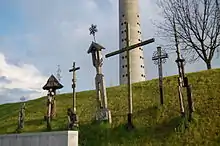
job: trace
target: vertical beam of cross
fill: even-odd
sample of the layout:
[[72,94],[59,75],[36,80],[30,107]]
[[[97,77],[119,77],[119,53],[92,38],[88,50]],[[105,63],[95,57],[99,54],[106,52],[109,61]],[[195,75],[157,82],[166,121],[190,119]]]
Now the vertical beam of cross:
[[20,108],[18,118],[18,126],[17,131],[20,132],[18,131],[24,128],[24,124],[25,112],[25,97],[24,96],[19,99],[23,102],[23,103]]
[[164,100],[163,93],[163,75],[162,68],[162,64],[165,63],[166,59],[167,57],[168,59],[168,55],[164,50],[162,53],[161,48],[162,47],[157,47],[157,51],[155,52],[154,53],[154,54],[152,58],[152,59],[156,65],[158,65],[159,82],[159,84],[160,98],[160,102],[162,106],[164,102],[164,101],[163,98]]
[[159,59],[158,71],[159,73],[159,83],[160,95],[161,102],[162,106],[164,102],[163,91],[163,79],[162,64],[161,49],[162,48],[158,47],[157,50],[159,54],[158,53],[159,57],[158,55]]
[[71,68],[69,71],[69,72],[73,72],[72,84],[73,94],[73,111],[76,112],[76,94],[75,90],[76,84],[76,71],[80,69],[80,67],[76,67],[75,64],[75,62],[73,62],[72,70]]
[[[130,51],[128,50],[126,51],[127,55],[127,75],[128,73],[127,79],[128,79],[127,83],[128,87],[128,120],[131,124],[132,123],[131,116],[133,111],[132,98],[132,90],[131,79],[131,75],[130,60]],[[131,44],[129,44],[130,39],[129,28],[129,24],[126,24],[126,31],[127,29],[126,34],[126,45],[127,47]]]
[[136,48],[149,44],[155,41],[154,38],[152,39],[147,40],[140,43],[136,44],[130,46],[129,41],[129,25],[130,24],[126,23],[126,47],[116,51],[110,53],[104,56],[107,58],[112,56],[117,55],[124,52],[127,52],[127,71],[128,77],[127,75],[128,83],[127,81],[128,85],[128,115],[127,119],[128,121],[127,125],[127,129],[130,130],[134,128],[134,126],[132,122],[132,114],[133,110],[132,101],[132,93],[131,76],[130,59],[130,55],[129,51]]

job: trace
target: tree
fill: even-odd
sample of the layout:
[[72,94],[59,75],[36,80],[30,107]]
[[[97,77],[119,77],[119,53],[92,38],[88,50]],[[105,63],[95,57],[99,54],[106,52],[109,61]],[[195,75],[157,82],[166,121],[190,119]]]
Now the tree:
[[220,41],[220,5],[219,7],[220,0],[159,0],[159,5],[163,10],[164,22],[159,25],[159,28],[162,33],[160,34],[166,34],[166,38],[167,37],[171,38],[171,41],[175,42],[174,33],[174,28],[176,25],[176,31],[179,45],[180,45],[183,52],[188,58],[190,62],[194,62],[198,60],[198,59],[202,59],[205,63],[207,67],[207,69],[211,69],[211,64],[213,57],[216,52],[219,53]]

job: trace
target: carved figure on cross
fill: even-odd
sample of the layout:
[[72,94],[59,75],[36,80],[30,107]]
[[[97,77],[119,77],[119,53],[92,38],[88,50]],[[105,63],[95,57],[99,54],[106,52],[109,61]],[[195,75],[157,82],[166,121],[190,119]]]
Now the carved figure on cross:
[[47,112],[47,116],[48,114],[51,118],[55,116],[56,111],[54,110],[56,110],[55,106],[56,106],[55,94],[55,90],[54,92],[52,88],[51,87],[48,91],[47,98],[48,96],[47,103],[47,109],[48,107]]
[[127,75],[128,83],[127,81],[128,85],[128,116],[127,118],[128,122],[126,126],[127,129],[130,130],[134,129],[134,126],[132,122],[133,105],[132,104],[132,90],[131,81],[131,77],[130,73],[131,75],[130,62],[130,56],[129,51],[133,49],[135,49],[142,46],[149,44],[155,41],[154,38],[147,40],[137,44],[134,44],[130,45],[129,29],[129,25],[130,24],[126,23],[126,47],[110,53],[104,56],[107,58],[112,56],[117,55],[121,53],[126,52],[127,54],[127,71],[128,77]]

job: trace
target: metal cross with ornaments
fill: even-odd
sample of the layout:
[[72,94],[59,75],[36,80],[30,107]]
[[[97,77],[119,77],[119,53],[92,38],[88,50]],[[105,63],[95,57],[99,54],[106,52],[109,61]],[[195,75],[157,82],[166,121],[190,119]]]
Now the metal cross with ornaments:
[[157,52],[156,50],[153,54],[152,60],[154,61],[154,64],[158,65],[159,81],[160,98],[160,102],[162,106],[164,102],[164,101],[163,98],[164,100],[163,95],[163,75],[162,68],[162,64],[166,62],[166,58],[168,58],[168,54],[164,51],[166,50],[161,50],[161,47],[157,47]]

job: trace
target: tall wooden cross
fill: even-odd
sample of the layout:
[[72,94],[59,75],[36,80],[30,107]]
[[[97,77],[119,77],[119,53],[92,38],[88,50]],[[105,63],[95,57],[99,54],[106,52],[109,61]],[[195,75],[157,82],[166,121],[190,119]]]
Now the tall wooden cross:
[[127,81],[128,87],[128,116],[127,120],[128,120],[127,126],[128,130],[130,130],[134,128],[134,126],[132,122],[132,113],[133,109],[132,104],[132,92],[131,77],[130,60],[130,56],[129,51],[138,47],[140,47],[151,43],[155,41],[154,38],[144,41],[140,43],[136,44],[130,46],[129,41],[130,41],[129,38],[130,40],[129,31],[129,25],[130,24],[126,23],[126,47],[121,49],[114,52],[108,53],[110,54],[105,55],[106,58],[119,54],[125,52],[127,52],[127,69],[128,77],[127,75],[128,83]]
[[75,67],[75,62],[73,62],[73,66],[72,69],[69,70],[69,72],[73,72],[72,84],[73,92],[73,110],[75,114],[76,111],[76,94],[75,90],[76,84],[76,71],[80,69],[80,67]]
[[163,76],[162,67],[162,63],[165,63],[166,62],[166,58],[168,58],[168,54],[163,50],[162,52],[161,47],[157,47],[157,51],[154,52],[152,59],[154,62],[154,64],[158,65],[159,81],[160,98],[160,102],[162,106],[164,102],[163,97]]

